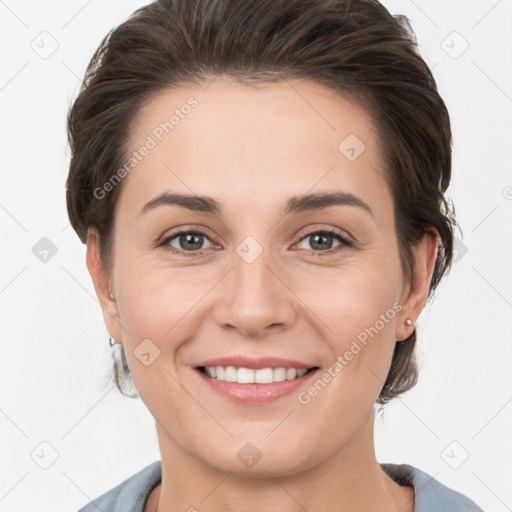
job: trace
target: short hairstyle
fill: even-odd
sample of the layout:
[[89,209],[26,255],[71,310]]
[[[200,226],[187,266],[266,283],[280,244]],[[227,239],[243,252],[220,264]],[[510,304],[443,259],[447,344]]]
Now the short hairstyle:
[[[449,115],[429,67],[420,55],[415,36],[406,16],[393,16],[376,0],[158,0],[137,10],[125,21],[110,31],[101,42],[88,65],[80,92],[68,112],[67,125],[71,156],[66,196],[70,222],[82,242],[86,243],[87,229],[94,226],[99,232],[101,261],[105,272],[110,273],[115,204],[122,188],[122,182],[100,198],[94,193],[119,171],[128,154],[133,121],[146,103],[164,90],[184,84],[200,85],[216,76],[227,76],[248,84],[277,82],[295,78],[306,79],[322,84],[357,104],[372,116],[384,153],[384,175],[394,201],[395,226],[402,269],[406,280],[411,280],[414,263],[412,249],[433,226],[439,234],[438,252],[428,298],[451,267],[455,221],[453,204],[444,197],[451,178],[451,151],[452,139]],[[418,375],[414,354],[416,329],[407,339],[395,345],[390,371],[376,402],[382,404],[415,386]],[[125,356],[123,350],[114,363],[115,384],[125,396],[124,383],[132,384]]]

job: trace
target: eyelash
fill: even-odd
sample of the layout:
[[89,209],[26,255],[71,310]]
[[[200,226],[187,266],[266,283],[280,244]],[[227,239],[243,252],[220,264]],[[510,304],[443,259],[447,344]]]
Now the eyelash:
[[[326,253],[331,255],[347,248],[353,247],[354,243],[346,237],[341,234],[336,230],[331,228],[326,228],[315,231],[311,231],[300,238],[299,242],[307,238],[316,234],[325,235],[330,235],[337,239],[342,244],[337,247],[323,251],[313,250],[308,251],[314,255],[323,257],[321,253]],[[179,236],[185,234],[198,234],[204,236],[209,239],[208,235],[199,229],[192,230],[188,229],[183,229],[172,234],[163,239],[161,242],[156,244],[156,248],[163,247],[175,254],[183,255],[185,257],[189,257],[200,256],[204,254],[204,251],[187,251],[179,250],[169,245],[169,242]]]

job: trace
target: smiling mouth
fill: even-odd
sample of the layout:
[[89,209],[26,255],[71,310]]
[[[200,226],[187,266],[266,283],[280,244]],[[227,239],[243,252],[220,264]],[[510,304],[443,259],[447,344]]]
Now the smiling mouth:
[[284,368],[284,367],[253,369],[243,367],[225,366],[199,366],[196,369],[208,377],[220,381],[244,384],[269,384],[299,379],[310,373],[319,369],[319,367],[303,368],[299,369],[293,368]]

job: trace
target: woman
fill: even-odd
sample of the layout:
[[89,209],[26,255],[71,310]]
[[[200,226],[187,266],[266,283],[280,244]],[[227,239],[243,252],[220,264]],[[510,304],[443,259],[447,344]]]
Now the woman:
[[115,371],[118,388],[128,377],[154,418],[162,458],[81,509],[141,512],[181,510],[377,511],[480,511],[474,502],[410,465],[377,463],[373,440],[374,409],[415,386],[417,371],[414,361],[415,321],[452,262],[454,217],[444,196],[451,174],[451,135],[449,115],[404,18],[394,18],[377,1],[322,0],[160,0],[142,8],[105,38],[89,64],[83,87],[68,116],[72,154],[66,199],[71,223],[87,249],[87,263],[112,341],[121,347],[122,358]]

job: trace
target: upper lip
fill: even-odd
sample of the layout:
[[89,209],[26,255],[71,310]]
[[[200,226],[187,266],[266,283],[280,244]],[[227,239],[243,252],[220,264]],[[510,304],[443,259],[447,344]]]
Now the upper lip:
[[231,356],[212,359],[200,363],[196,367],[234,366],[238,368],[242,367],[251,369],[274,368],[282,367],[286,368],[307,369],[315,367],[315,366],[299,362],[295,360],[284,359],[276,357],[249,358],[241,356]]

